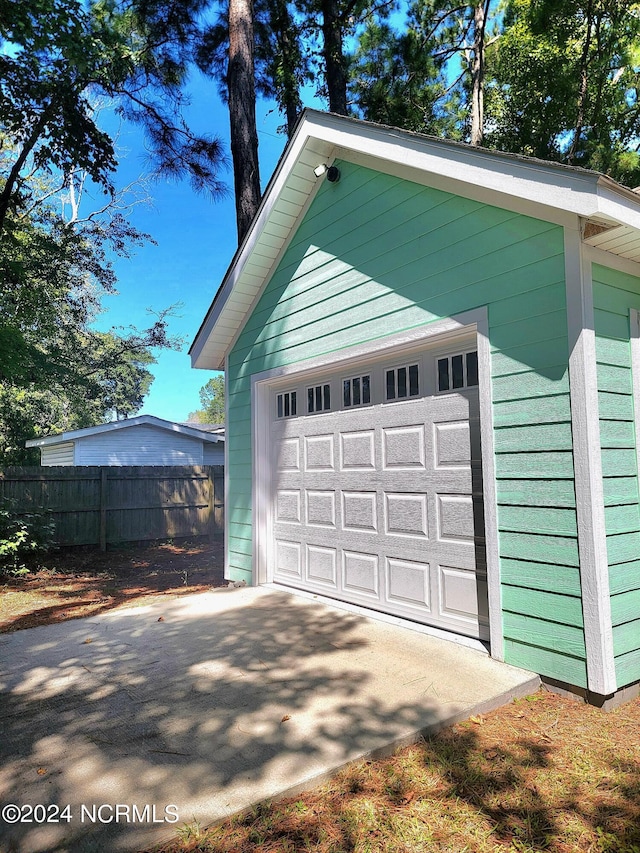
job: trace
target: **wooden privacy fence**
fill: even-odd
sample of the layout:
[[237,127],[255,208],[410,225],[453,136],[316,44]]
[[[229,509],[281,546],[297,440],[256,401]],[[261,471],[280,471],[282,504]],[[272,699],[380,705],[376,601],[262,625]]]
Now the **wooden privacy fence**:
[[13,467],[0,471],[0,504],[4,506],[9,502],[16,514],[45,510],[55,522],[57,545],[97,545],[104,551],[109,544],[137,541],[208,535],[211,539],[222,535],[224,527],[224,466],[218,466],[88,466],[60,467]]

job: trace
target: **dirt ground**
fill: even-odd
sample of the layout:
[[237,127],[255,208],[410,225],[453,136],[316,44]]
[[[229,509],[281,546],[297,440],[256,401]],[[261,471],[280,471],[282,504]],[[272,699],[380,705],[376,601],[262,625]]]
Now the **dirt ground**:
[[94,549],[76,549],[56,553],[40,560],[40,565],[27,575],[17,578],[0,575],[0,633],[8,632],[98,614],[118,607],[143,605],[160,596],[173,598],[225,585],[223,578],[223,545],[221,541],[211,544],[203,540],[175,543],[157,543],[138,546],[125,546],[102,553]]

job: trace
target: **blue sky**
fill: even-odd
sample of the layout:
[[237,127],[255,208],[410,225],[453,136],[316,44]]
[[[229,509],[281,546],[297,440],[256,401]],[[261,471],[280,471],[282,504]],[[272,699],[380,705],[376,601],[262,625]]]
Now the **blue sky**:
[[[128,217],[135,227],[150,234],[158,243],[137,249],[131,259],[116,259],[115,267],[118,278],[118,295],[106,297],[103,302],[104,310],[97,324],[101,328],[132,325],[143,328],[153,320],[145,311],[149,308],[158,311],[178,302],[184,303],[170,322],[170,333],[185,338],[181,352],[162,352],[150,369],[155,378],[140,414],[149,414],[172,420],[183,421],[200,406],[199,390],[214,373],[191,368],[188,350],[238,245],[232,187],[233,177],[230,166],[223,174],[230,191],[226,198],[216,201],[194,192],[187,181],[179,182],[157,181],[150,184],[152,206],[137,205]],[[230,160],[227,108],[221,102],[214,83],[197,75],[190,84],[191,103],[188,118],[195,130],[217,136],[224,140]],[[271,103],[259,102],[257,117],[262,187],[266,186],[286,143],[286,137],[276,131],[283,121]],[[118,142],[120,164],[117,181],[123,187],[149,170],[142,131],[129,124],[120,126]],[[104,123],[111,133],[113,122],[107,115]]]

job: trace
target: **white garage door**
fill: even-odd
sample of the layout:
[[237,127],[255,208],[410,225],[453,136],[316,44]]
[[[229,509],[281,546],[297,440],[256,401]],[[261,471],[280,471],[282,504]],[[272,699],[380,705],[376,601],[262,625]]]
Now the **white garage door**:
[[397,364],[379,364],[313,378],[313,382],[293,384],[272,392],[271,483],[272,490],[271,559],[276,582],[475,637],[488,639],[486,572],[484,556],[476,352],[470,351],[436,355],[424,353]]

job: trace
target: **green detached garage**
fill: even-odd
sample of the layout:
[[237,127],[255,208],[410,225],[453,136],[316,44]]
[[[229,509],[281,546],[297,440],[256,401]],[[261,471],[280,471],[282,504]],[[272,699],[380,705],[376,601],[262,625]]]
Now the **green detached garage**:
[[422,626],[445,637],[487,645],[493,657],[531,670],[600,704],[632,695],[640,682],[640,511],[638,485],[638,430],[634,412],[640,392],[640,196],[597,173],[483,150],[337,116],[307,110],[282,156],[248,235],[239,248],[191,348],[193,366],[226,372],[226,576],[256,584],[277,584]]

